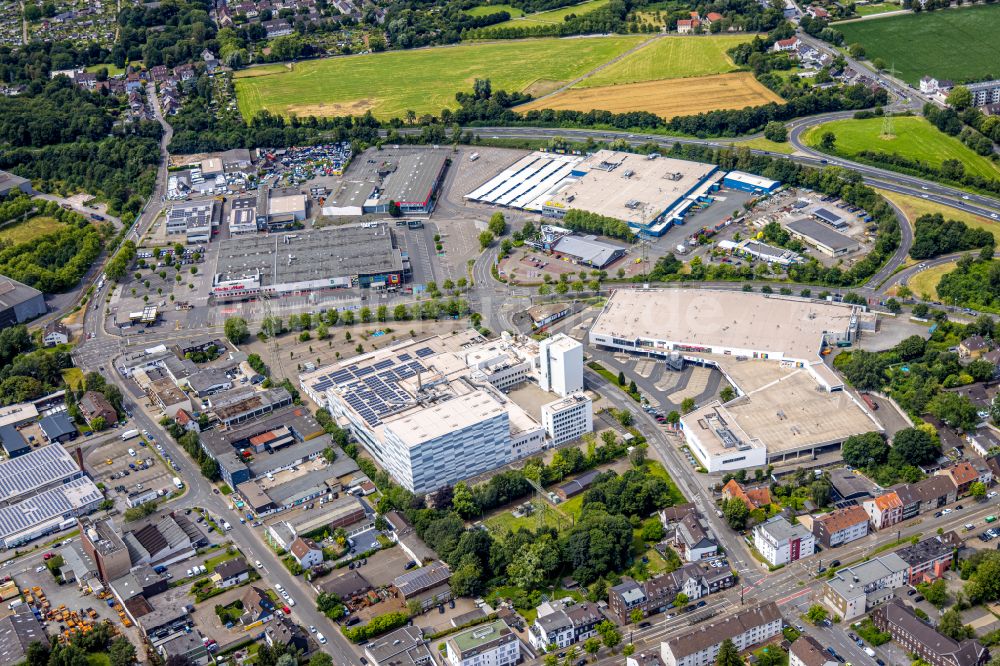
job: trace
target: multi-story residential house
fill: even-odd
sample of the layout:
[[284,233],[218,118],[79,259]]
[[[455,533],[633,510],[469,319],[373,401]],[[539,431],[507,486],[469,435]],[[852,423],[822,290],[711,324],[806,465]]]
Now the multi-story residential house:
[[811,636],[803,635],[792,643],[789,653],[789,666],[839,666],[839,662],[832,657],[816,639]]
[[915,655],[932,666],[983,666],[989,659],[989,651],[976,639],[967,639],[959,642],[941,634],[933,627],[919,619],[903,601],[897,598],[875,610],[870,616],[874,624],[880,631],[888,632],[906,653]]
[[917,515],[936,510],[956,500],[956,489],[954,484],[948,476],[930,476],[918,482],[910,484],[898,484],[890,489],[898,496],[902,505],[902,511],[901,520],[907,520]]
[[689,562],[695,562],[716,556],[718,552],[718,543],[707,522],[693,506],[676,520],[665,519],[666,513],[661,513],[661,518],[664,522],[666,530],[666,539],[677,551],[682,560]]
[[763,557],[773,566],[785,564],[813,555],[815,551],[815,536],[800,524],[792,524],[782,516],[776,516],[753,528],[754,546]]
[[501,618],[492,622],[478,625],[449,637],[446,642],[446,658],[449,666],[511,666],[520,660],[520,641]]
[[951,567],[955,554],[955,548],[951,539],[946,538],[948,535],[930,537],[908,547],[899,550],[894,553],[908,565],[905,583],[912,585],[940,578]]
[[876,531],[887,528],[901,522],[903,513],[903,505],[898,495],[891,491],[872,499],[863,501],[862,506],[868,515],[872,526]]
[[781,633],[783,619],[775,602],[767,602],[756,606],[744,609],[714,622],[702,624],[697,628],[661,643],[661,658],[665,666],[703,666],[714,663],[722,643],[727,639],[732,640],[738,650],[742,651],[768,640]]
[[859,506],[855,505],[819,516],[814,519],[812,531],[817,540],[827,547],[835,547],[867,536],[869,526],[867,513]]
[[980,472],[968,462],[963,460],[950,467],[939,470],[935,472],[935,476],[944,476],[951,480],[955,487],[957,495],[961,497],[969,493],[972,484],[980,481]]
[[744,489],[735,479],[731,479],[722,489],[722,496],[724,500],[738,499],[744,503],[750,511],[769,505],[772,501],[769,488],[766,486]]
[[655,577],[641,583],[626,577],[619,585],[610,588],[609,593],[608,609],[620,624],[629,624],[632,611],[637,609],[641,611],[644,617],[663,611],[670,607],[679,593],[684,593],[689,600],[694,600],[731,587],[735,582],[735,575],[726,567],[711,567],[702,563],[688,563],[672,572]]
[[908,566],[897,554],[891,553],[857,565],[839,570],[824,584],[823,601],[845,620],[851,620],[892,599],[894,590],[905,584]]
[[531,626],[528,633],[529,641],[534,648],[541,650],[553,644],[561,649],[595,635],[597,625],[606,619],[595,603],[579,603],[555,609],[549,613],[539,616]]

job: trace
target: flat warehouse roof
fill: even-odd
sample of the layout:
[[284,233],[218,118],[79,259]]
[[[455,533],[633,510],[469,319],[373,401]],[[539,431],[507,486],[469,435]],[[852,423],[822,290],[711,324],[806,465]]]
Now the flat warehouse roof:
[[396,170],[386,178],[380,199],[399,202],[423,202],[428,199],[434,184],[445,164],[447,154],[443,151],[422,151],[416,154],[402,156],[396,159]]
[[605,150],[601,150],[586,159],[574,168],[574,174],[585,173],[576,180],[571,180],[547,201],[545,205],[567,210],[579,209],[639,224],[647,224],[696,189],[718,168],[714,165],[662,157],[651,159],[647,156]]
[[306,199],[305,195],[299,194],[291,194],[293,195],[276,196],[271,198],[269,204],[269,210],[270,214],[275,215],[304,211],[306,207]]
[[255,269],[261,271],[261,285],[266,286],[360,275],[377,274],[402,271],[402,257],[398,248],[394,248],[390,229],[384,223],[372,226],[353,225],[275,235],[242,237],[221,242],[216,272],[221,281],[238,279]]
[[569,176],[575,166],[581,162],[582,158],[578,156],[539,152],[535,152],[524,157],[467,195],[465,198],[492,204],[532,210],[540,210],[546,196],[552,189]]
[[[839,442],[854,434],[882,429],[854,401],[846,391],[818,391],[816,381],[806,368],[788,369],[774,363],[768,363],[774,382],[728,404],[727,409],[745,431],[766,443],[769,455],[781,454],[832,442]],[[725,364],[727,368],[740,362],[732,361]]]
[[22,456],[0,462],[0,501],[9,500],[23,494],[28,493],[46,485],[57,482],[81,471],[73,457],[59,444],[51,444],[45,447],[34,450]]
[[851,248],[859,245],[858,241],[832,229],[827,225],[811,219],[802,219],[790,222],[786,225],[788,229],[835,251]]
[[617,289],[593,324],[590,334],[632,340],[639,338],[693,346],[756,350],[804,360],[817,359],[825,332],[847,331],[855,314],[861,310],[858,306],[774,295],[726,291],[671,289],[655,290]]
[[6,538],[51,519],[71,512],[103,499],[103,494],[89,477],[83,477],[55,487],[10,506],[0,508],[0,537]]

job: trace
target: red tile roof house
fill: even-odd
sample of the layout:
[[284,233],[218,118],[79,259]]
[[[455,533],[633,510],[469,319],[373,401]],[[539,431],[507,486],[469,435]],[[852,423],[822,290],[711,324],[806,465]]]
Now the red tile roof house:
[[962,461],[951,467],[937,471],[934,475],[945,476],[951,479],[955,486],[959,497],[967,494],[972,484],[979,481],[980,476],[978,470],[966,461]]
[[751,511],[764,507],[772,503],[769,489],[765,486],[756,488],[744,489],[735,479],[731,479],[722,489],[722,495],[724,499],[740,499],[747,507]]
[[888,528],[900,522],[903,514],[903,505],[896,492],[889,492],[877,497],[863,502],[862,506],[868,515],[873,528],[877,530]]
[[705,17],[704,21],[706,25],[710,25],[715,22],[724,19],[723,15],[717,12],[709,12]]
[[796,37],[792,37],[792,38],[776,41],[772,49],[776,52],[784,52],[795,51],[798,47],[801,41]]

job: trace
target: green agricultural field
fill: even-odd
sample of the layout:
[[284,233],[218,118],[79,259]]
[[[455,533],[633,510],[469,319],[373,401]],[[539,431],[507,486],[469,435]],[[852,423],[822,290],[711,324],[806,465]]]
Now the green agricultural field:
[[66,226],[55,218],[44,216],[36,216],[14,224],[8,224],[0,227],[0,240],[9,241],[14,244],[29,242],[40,236],[58,231]]
[[523,10],[506,4],[496,4],[494,5],[481,5],[462,11],[467,15],[476,17],[480,16],[484,16],[505,11],[513,18],[523,16]]
[[588,0],[582,3],[547,11],[527,15],[519,14],[512,14],[512,17],[520,17],[490,27],[498,27],[503,28],[532,26],[562,23],[567,15],[573,14],[580,16],[591,12],[608,4],[610,0]]
[[404,117],[407,110],[437,114],[444,108],[456,108],[455,92],[471,91],[475,78],[490,78],[494,90],[522,91],[538,81],[557,82],[571,81],[632,48],[646,38],[639,36],[619,36],[564,39],[553,38],[476,43],[455,46],[329,58],[286,65],[282,64],[251,68],[237,73],[235,81],[237,97],[242,114],[249,120],[263,108],[280,115],[327,116],[362,114],[370,109],[377,118]]
[[1000,5],[983,5],[952,10],[896,15],[878,19],[839,24],[834,27],[845,35],[845,44],[859,43],[863,45],[869,59],[881,58],[889,65],[894,65],[899,76],[915,86],[923,75],[930,75],[942,79],[962,80],[999,77],[1000,70]]
[[945,159],[957,159],[964,165],[967,172],[976,173],[987,178],[1000,178],[1000,170],[988,159],[978,155],[957,139],[941,132],[922,117],[898,117],[893,119],[894,138],[888,139],[882,138],[883,118],[874,118],[861,120],[849,119],[834,121],[814,127],[805,135],[806,143],[817,148],[822,135],[829,130],[836,135],[835,153],[849,158],[864,150],[878,151],[897,154],[912,159],[919,159],[938,168]]
[[738,69],[726,53],[728,49],[753,39],[753,34],[716,36],[674,36],[661,38],[601,70],[580,83],[577,87],[595,87],[667,79],[705,76],[726,73]]

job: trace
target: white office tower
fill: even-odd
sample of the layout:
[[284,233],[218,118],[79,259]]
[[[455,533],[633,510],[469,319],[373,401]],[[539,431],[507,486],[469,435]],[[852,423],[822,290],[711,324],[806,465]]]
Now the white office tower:
[[553,445],[557,446],[576,439],[593,430],[593,420],[592,401],[584,393],[577,393],[551,403],[546,404],[541,407],[541,413],[543,425]]
[[543,390],[550,391],[564,398],[572,394],[583,390],[583,345],[565,334],[560,333],[541,342],[539,346],[539,383]]

